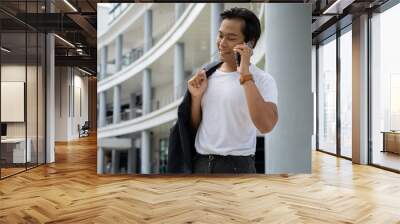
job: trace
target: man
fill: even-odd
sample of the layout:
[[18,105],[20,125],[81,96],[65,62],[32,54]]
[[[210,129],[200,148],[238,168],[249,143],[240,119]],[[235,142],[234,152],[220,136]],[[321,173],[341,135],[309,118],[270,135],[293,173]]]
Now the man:
[[[216,43],[219,51],[219,58],[223,62],[217,70],[207,79],[204,69],[200,71],[188,81],[188,89],[191,95],[191,128],[197,132],[195,142],[196,155],[193,167],[195,173],[255,173],[254,154],[255,154],[257,129],[264,134],[270,132],[276,124],[278,119],[277,105],[277,88],[273,77],[250,63],[250,58],[252,54],[252,49],[246,43],[255,47],[260,36],[261,31],[260,22],[253,12],[244,8],[232,8],[221,13],[222,22],[220,26]],[[240,54],[240,63],[238,66],[235,53]]]

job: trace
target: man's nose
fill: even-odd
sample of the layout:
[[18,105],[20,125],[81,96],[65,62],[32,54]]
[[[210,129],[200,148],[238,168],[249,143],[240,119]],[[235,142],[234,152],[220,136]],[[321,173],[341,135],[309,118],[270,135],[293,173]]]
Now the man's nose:
[[221,39],[220,43],[219,44],[220,46],[225,48],[226,47],[228,46],[225,39]]

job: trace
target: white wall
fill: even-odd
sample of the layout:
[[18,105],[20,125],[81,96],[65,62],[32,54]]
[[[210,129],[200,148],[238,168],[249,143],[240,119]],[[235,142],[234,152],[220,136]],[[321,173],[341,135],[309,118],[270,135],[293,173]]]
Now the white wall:
[[55,92],[55,122],[56,126],[55,131],[55,141],[67,141],[67,127],[68,107],[68,99],[69,101],[68,93],[69,79],[68,74],[67,76],[68,71],[67,67],[55,67],[55,87],[56,85]]
[[173,102],[174,100],[173,83],[171,82],[156,86],[152,86],[153,90],[152,103],[152,111],[157,110],[156,105],[157,107],[157,101],[159,101],[159,109]]
[[111,15],[110,17],[108,13],[112,5],[110,4],[112,3],[98,3],[97,6],[97,33],[99,34],[103,33],[106,28],[107,28],[109,23],[111,19]]
[[[22,82],[26,83],[26,108],[25,105],[20,108],[22,113],[26,113],[27,117],[26,121],[20,122],[7,122],[7,137],[12,138],[24,138],[26,134],[28,139],[30,139],[32,155],[32,161],[36,161],[37,150],[39,154],[38,158],[40,163],[44,163],[44,147],[45,143],[44,140],[45,128],[44,106],[45,94],[44,85],[44,76],[41,66],[27,66],[19,64],[3,64],[1,67],[1,82]],[[9,107],[1,107],[1,111],[13,112],[8,110],[13,110]],[[2,95],[2,98],[7,96]]]
[[[83,76],[79,70],[68,67],[56,67],[56,78],[55,109],[56,128],[55,139],[57,141],[69,141],[78,138],[78,124],[83,125],[88,119],[88,78]],[[82,111],[80,112],[80,105]]]
[[[36,73],[36,67],[31,66],[25,67],[25,65],[1,65],[1,81],[12,81],[25,82],[26,70],[27,69],[28,74]],[[25,137],[25,127],[26,122],[7,122],[7,137]],[[36,98],[36,88],[28,88],[27,99],[27,103],[29,104],[34,101],[33,98],[37,99]],[[27,116],[28,121],[30,122],[37,119],[36,114],[28,113]],[[29,108],[29,111],[36,110],[36,104],[27,105],[35,108]],[[30,128],[34,128],[36,131],[36,126],[34,127],[30,124],[28,127],[28,134],[31,133]],[[30,80],[29,79],[30,85],[36,85],[36,81]],[[7,108],[1,108],[1,110],[7,110]]]

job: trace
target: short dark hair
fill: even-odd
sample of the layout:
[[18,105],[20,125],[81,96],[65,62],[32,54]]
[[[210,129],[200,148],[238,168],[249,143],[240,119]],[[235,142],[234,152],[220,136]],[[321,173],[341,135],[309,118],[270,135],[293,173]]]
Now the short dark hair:
[[223,11],[220,15],[222,19],[222,20],[227,19],[240,19],[244,20],[245,24],[245,25],[241,30],[245,37],[245,41],[246,43],[254,39],[254,46],[252,47],[255,47],[259,38],[261,34],[261,27],[260,22],[257,16],[251,11],[245,8],[241,8],[236,7],[229,9]]

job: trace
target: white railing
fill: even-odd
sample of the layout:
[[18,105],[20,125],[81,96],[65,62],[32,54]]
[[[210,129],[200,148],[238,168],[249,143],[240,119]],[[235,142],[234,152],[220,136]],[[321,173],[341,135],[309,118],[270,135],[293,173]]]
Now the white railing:
[[179,40],[194,21],[201,13],[205,7],[205,3],[191,3],[187,8],[181,17],[174,24],[162,38],[147,52],[141,57],[133,63],[126,67],[116,74],[103,80],[99,81],[98,86],[98,92],[104,91],[134,76],[147,67],[149,67],[153,62],[159,58],[172,46]]
[[118,17],[117,17],[103,30],[98,35],[97,44],[98,50],[114,41],[120,34],[124,32],[135,23],[143,16],[147,9],[151,8],[153,5],[153,3],[149,3],[145,4],[127,4],[127,7],[120,13]]
[[[132,116],[130,108],[120,113],[121,121],[117,124],[113,124],[112,116],[107,117],[107,122],[106,126],[99,129],[99,136],[108,136],[118,136],[112,133],[119,133],[119,135],[124,134],[130,133],[128,130],[145,130],[140,128],[134,129],[136,127],[131,127],[127,128],[129,123],[134,124],[140,123],[141,127],[153,126],[158,123],[161,124],[176,119],[177,114],[176,110],[178,106],[180,101],[184,95],[187,89],[187,79],[191,77],[187,77],[184,81],[175,88],[171,87],[173,91],[168,94],[153,100],[152,101],[152,109],[150,113],[143,115],[142,113],[142,109],[137,107],[134,108],[135,114]],[[177,97],[175,97],[174,91],[176,91]],[[113,131],[109,134],[108,131]],[[125,129],[127,132],[124,132]],[[145,122],[147,119],[147,123]]]
[[[187,89],[187,79],[186,79],[176,87],[175,88],[170,86],[172,90],[172,91],[167,94],[164,94],[156,99],[152,99],[151,106],[152,104],[152,111],[155,111],[160,109],[174,102],[178,98],[182,97]],[[178,96],[176,97],[175,98],[175,93]]]
[[118,136],[150,129],[169,122],[176,120],[177,116],[177,109],[182,99],[181,97],[174,102],[160,109],[131,120],[119,122],[119,123],[98,128],[98,136],[97,134],[98,139]]
[[126,110],[122,112],[121,111],[120,117],[121,121],[125,121],[130,119],[130,114],[131,116],[130,109],[129,109],[127,110]]
[[143,48],[142,46],[140,47],[134,48],[130,50],[127,54],[123,55],[122,65],[122,69],[123,68],[127,66],[128,66],[140,58],[143,54]]
[[109,15],[112,17],[109,23],[109,24],[113,23],[128,7],[129,5],[129,3],[110,3],[115,5],[114,6],[109,12]]
[[106,119],[106,125],[109,125],[113,123],[113,116],[107,116]]

